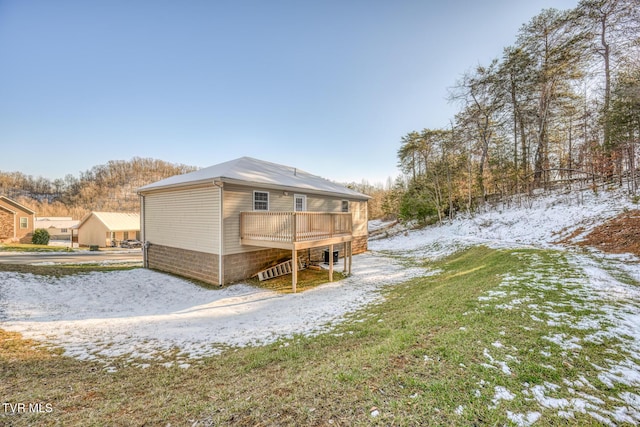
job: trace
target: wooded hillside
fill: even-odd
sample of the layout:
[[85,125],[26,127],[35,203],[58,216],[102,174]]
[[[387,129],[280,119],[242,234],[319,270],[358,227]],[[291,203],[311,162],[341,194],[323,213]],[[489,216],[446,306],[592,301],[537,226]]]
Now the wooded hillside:
[[416,130],[402,137],[398,153],[399,165],[404,174],[387,197],[388,213],[398,212],[401,218],[428,221],[442,219],[459,211],[471,212],[486,202],[561,185],[570,188],[593,186],[603,182],[628,187],[629,193],[636,194],[638,178],[638,155],[636,147],[640,141],[640,0],[581,0],[576,8],[565,11],[545,9],[522,26],[513,43],[488,64],[474,66],[460,77],[450,90],[450,101],[459,106],[459,111],[444,128]]
[[[37,217],[56,216],[72,216],[75,220],[92,211],[139,212],[139,201],[136,189],[150,183],[172,176],[197,170],[196,167],[179,164],[174,164],[160,160],[145,158],[134,158],[128,161],[114,160],[102,165],[95,166],[86,172],[82,172],[78,178],[69,174],[62,179],[51,180],[41,177],[35,177],[18,172],[0,172],[0,195],[4,195],[36,211]],[[383,216],[381,204],[386,192],[382,187],[371,185],[364,179],[361,183],[344,184],[348,187],[372,196],[369,205],[369,218],[377,218]]]
[[0,172],[0,193],[34,210],[39,217],[54,216],[70,216],[77,220],[91,211],[139,212],[139,200],[135,190],[144,185],[175,175],[195,171],[195,167],[179,164],[174,164],[159,160],[137,157],[128,161],[118,160],[110,161],[106,164],[95,166],[91,169],[81,173],[79,178],[69,174],[63,179],[50,180],[42,177],[35,177],[18,172]]

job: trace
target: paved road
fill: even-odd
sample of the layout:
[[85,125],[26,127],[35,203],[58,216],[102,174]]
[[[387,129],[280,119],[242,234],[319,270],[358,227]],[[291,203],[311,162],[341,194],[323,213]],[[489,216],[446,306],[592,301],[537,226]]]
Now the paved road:
[[142,252],[139,248],[133,250],[111,251],[96,251],[68,252],[0,252],[0,263],[5,264],[28,264],[51,263],[97,263],[106,261],[123,262],[142,262]]

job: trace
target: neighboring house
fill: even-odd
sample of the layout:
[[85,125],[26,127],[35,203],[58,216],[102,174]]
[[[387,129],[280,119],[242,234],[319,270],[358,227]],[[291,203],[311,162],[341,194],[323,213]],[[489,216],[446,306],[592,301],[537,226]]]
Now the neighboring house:
[[96,212],[91,212],[83,217],[77,227],[77,241],[80,246],[92,246],[107,247],[118,246],[122,240],[135,239],[140,239],[140,215],[136,213]]
[[[367,196],[322,178],[295,168],[244,157],[186,174],[172,177],[141,187],[138,191],[141,197],[142,237],[145,242],[145,266],[220,285],[248,278],[277,262],[294,258],[309,261],[320,261],[324,250],[339,250],[350,268],[351,254],[367,251]],[[296,274],[295,268],[292,279],[295,290]]]
[[25,243],[31,243],[31,239],[34,231],[34,224],[35,212],[28,208],[4,196],[0,196],[0,241],[9,241]]
[[69,241],[71,238],[71,230],[81,222],[78,220],[73,220],[72,217],[53,217],[39,218],[39,217],[35,219],[35,224],[34,229],[45,229],[49,234],[51,240],[60,240]]

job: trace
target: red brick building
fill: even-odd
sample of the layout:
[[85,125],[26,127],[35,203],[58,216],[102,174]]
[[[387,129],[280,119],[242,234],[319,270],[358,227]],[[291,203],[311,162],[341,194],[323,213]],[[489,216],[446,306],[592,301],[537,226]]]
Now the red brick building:
[[0,241],[6,241],[26,243],[30,243],[34,230],[35,212],[32,210],[4,196],[0,196]]

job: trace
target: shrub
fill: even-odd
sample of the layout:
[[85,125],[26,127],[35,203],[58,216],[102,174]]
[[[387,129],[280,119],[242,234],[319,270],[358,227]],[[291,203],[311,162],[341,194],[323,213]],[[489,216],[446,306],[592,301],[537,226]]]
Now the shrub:
[[44,245],[48,245],[50,239],[50,235],[48,231],[44,229],[36,229],[33,234],[32,238],[32,242],[33,244]]

